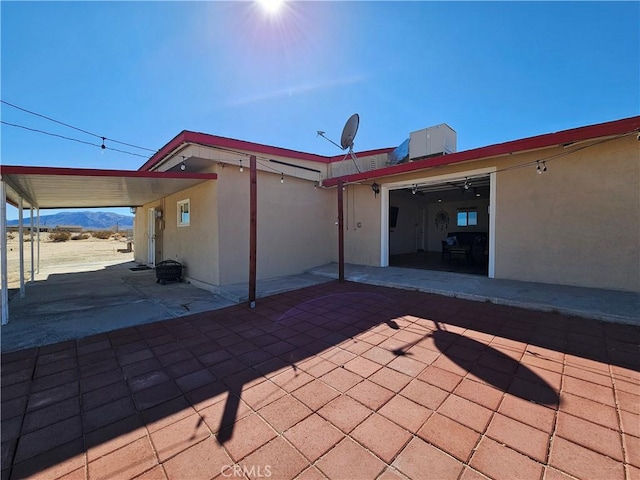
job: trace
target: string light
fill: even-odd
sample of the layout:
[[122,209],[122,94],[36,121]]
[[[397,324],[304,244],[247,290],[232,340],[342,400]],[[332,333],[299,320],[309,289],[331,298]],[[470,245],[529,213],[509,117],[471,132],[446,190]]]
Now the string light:
[[242,163],[242,159],[240,159],[239,162],[240,166],[239,171],[242,173],[244,170]]
[[104,143],[106,139],[105,137],[102,137],[102,141],[101,148],[102,152],[100,153],[104,153],[104,152],[106,148],[105,143]]
[[414,196],[417,192],[417,184],[414,184],[412,187],[411,191]]
[[186,169],[186,162],[185,164],[186,157],[182,156],[183,161],[182,162],[180,166],[180,170],[183,171],[187,170]]
[[283,184],[284,182],[284,175],[282,171],[281,174],[280,183]]

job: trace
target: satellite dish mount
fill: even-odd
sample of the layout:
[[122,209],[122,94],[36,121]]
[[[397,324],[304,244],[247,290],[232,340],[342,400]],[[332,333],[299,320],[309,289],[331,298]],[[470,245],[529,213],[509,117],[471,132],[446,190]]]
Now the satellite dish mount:
[[342,132],[340,145],[325,136],[325,131],[317,131],[317,135],[321,136],[344,151],[344,150],[348,150],[342,160],[343,161],[349,156],[350,156],[358,173],[361,173],[357,163],[357,158],[353,151],[354,140],[359,126],[359,115],[355,112],[347,121]]

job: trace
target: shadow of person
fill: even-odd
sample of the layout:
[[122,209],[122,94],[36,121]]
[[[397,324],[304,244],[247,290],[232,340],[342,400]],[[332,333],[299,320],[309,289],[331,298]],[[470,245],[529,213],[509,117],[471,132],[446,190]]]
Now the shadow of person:
[[[391,352],[398,356],[410,354],[409,349],[423,340],[429,337],[433,338],[435,346],[454,363],[466,370],[474,377],[507,393],[538,404],[556,407],[560,405],[560,398],[558,392],[541,377],[525,365],[496,349],[472,338],[445,330],[436,322],[436,330],[429,333],[420,339]],[[461,352],[474,352],[468,355]]]

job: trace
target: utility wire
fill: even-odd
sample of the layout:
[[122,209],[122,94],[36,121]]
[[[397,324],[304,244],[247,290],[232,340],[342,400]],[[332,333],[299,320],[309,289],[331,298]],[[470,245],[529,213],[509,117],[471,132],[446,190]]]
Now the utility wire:
[[[29,131],[63,139],[79,143],[93,146],[106,149],[111,150],[117,152],[140,157],[147,159],[148,156],[115,148],[106,146],[103,144],[98,144],[62,135],[33,128],[0,120],[0,123],[5,125],[23,129]],[[101,139],[103,137],[98,137]]]
[[156,153],[156,150],[147,148],[124,142],[123,142],[99,135],[94,133],[71,125],[44,115],[13,104],[1,99],[0,100],[1,103],[29,114],[40,117],[53,122],[78,131],[89,135],[93,136],[102,140],[108,140],[111,142],[135,148],[142,150],[145,150]]

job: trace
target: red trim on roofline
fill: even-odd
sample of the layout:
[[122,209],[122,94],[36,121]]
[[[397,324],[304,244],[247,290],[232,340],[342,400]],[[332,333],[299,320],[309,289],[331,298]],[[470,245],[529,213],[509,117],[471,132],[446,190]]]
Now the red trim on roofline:
[[620,135],[640,130],[640,116],[624,119],[566,130],[492,145],[436,157],[428,158],[383,168],[377,170],[327,179],[322,183],[326,186],[334,186],[341,180],[346,183],[379,178],[440,166],[483,159],[491,157],[541,148],[572,143],[592,139],[614,135]]
[[22,166],[2,165],[0,168],[0,175],[45,175],[78,176],[113,177],[142,178],[171,179],[193,179],[212,180],[217,179],[217,174],[213,173],[168,172],[135,171],[125,170],[87,169],[31,166]]
[[[147,171],[151,169],[178,147],[189,144],[195,144],[232,150],[243,150],[259,154],[273,156],[277,156],[300,160],[304,160],[326,164],[341,161],[345,155],[343,154],[330,157],[261,144],[203,133],[188,131],[184,130],[158,151],[144,164],[138,169],[142,171]],[[359,152],[355,155],[366,156],[390,152],[394,148],[385,148]]]

